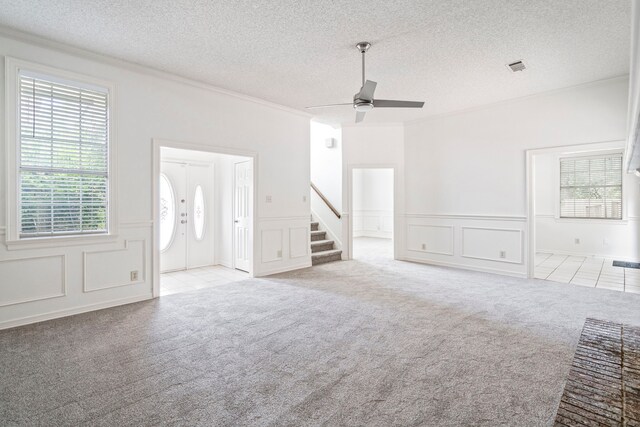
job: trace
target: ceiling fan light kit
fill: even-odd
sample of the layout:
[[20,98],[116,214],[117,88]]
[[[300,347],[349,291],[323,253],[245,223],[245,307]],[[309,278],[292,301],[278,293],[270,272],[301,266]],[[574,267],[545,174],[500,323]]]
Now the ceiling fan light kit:
[[366,53],[372,45],[368,42],[361,42],[356,44],[356,47],[362,55],[362,85],[359,92],[354,95],[352,103],[344,103],[307,107],[308,109],[317,108],[321,108],[337,106],[352,105],[356,112],[356,123],[362,122],[367,112],[375,108],[422,108],[425,102],[411,101],[389,100],[378,100],[374,98],[374,93],[377,85],[376,81],[366,80],[365,75],[365,57]]

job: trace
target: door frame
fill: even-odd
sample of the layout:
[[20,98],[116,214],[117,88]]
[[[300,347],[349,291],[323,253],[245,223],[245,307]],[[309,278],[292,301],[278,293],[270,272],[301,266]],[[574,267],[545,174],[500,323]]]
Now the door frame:
[[399,259],[399,226],[398,222],[399,214],[398,210],[399,198],[398,165],[389,163],[384,163],[380,164],[349,164],[347,167],[347,213],[346,230],[343,229],[343,233],[346,231],[348,238],[342,240],[347,242],[347,259],[353,259],[353,169],[392,169],[394,182],[393,185],[393,229],[392,233],[393,255],[393,259]]
[[252,239],[250,255],[250,277],[255,277],[254,273],[256,270],[255,265],[257,261],[255,256],[257,244],[255,237],[255,232],[258,220],[257,215],[258,171],[259,157],[256,151],[180,141],[152,138],[152,207],[152,235],[151,239],[152,257],[152,296],[155,298],[160,296],[160,256],[159,243],[160,233],[159,220],[160,216],[159,201],[159,183],[161,155],[161,148],[172,148],[221,154],[241,156],[253,159],[253,200],[251,230]]

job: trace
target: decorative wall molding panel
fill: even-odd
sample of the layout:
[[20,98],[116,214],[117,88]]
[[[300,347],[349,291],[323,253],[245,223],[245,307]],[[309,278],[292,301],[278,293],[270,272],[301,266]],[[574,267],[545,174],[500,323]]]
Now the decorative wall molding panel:
[[394,217],[392,211],[382,211],[360,210],[352,212],[353,218],[353,229],[354,237],[368,237],[391,238],[393,237],[393,227]]
[[310,245],[309,241],[310,235],[310,216],[304,216],[275,217],[260,218],[258,222],[258,240],[255,244],[259,245],[261,257],[254,274],[258,277],[306,267],[311,265]]
[[309,227],[291,227],[289,234],[289,244],[290,248],[291,258],[297,258],[311,255],[310,254],[310,245],[309,238],[310,234]]
[[469,258],[500,262],[521,264],[523,261],[523,253],[524,247],[522,235],[524,231],[516,229],[493,228],[485,227],[461,227],[462,231],[462,257]]
[[420,252],[453,256],[454,254],[454,227],[450,225],[407,225],[407,250]]
[[0,260],[0,297],[0,307],[37,301],[65,296],[67,291],[66,264],[66,255],[52,255],[50,256],[37,256],[26,258],[17,258]]
[[262,263],[268,263],[283,260],[283,255],[284,244],[283,237],[284,229],[263,229],[261,232],[261,245]]
[[503,274],[519,277],[526,277],[525,244],[527,222],[523,217],[495,215],[491,216],[475,215],[460,215],[411,214],[404,215],[405,245],[403,259],[411,261]]
[[[83,252],[83,292],[90,292],[103,290],[118,287],[137,284],[146,282],[146,270],[147,260],[146,249],[147,243],[145,239],[137,240],[125,240],[123,248],[115,249],[108,249]],[[137,274],[137,278],[132,277],[135,271]],[[116,264],[119,268],[113,268]]]

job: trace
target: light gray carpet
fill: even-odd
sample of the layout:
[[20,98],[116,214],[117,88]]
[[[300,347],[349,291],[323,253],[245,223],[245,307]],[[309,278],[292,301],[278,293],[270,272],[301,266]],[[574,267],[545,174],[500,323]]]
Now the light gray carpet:
[[592,317],[640,325],[640,295],[534,280],[526,280],[373,258],[334,263],[263,279],[249,280],[0,332],[0,425],[50,425],[331,425],[536,426],[552,424],[585,317]]

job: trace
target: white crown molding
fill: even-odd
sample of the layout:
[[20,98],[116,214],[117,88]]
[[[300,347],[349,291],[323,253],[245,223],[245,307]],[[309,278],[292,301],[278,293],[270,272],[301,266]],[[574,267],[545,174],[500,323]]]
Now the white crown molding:
[[12,39],[16,41],[34,44],[84,58],[123,68],[135,72],[161,78],[227,96],[289,113],[311,119],[312,115],[303,111],[262,99],[239,93],[218,87],[205,82],[165,71],[155,68],[134,63],[111,56],[105,55],[82,48],[64,43],[59,42],[39,36],[0,25],[0,36]]

